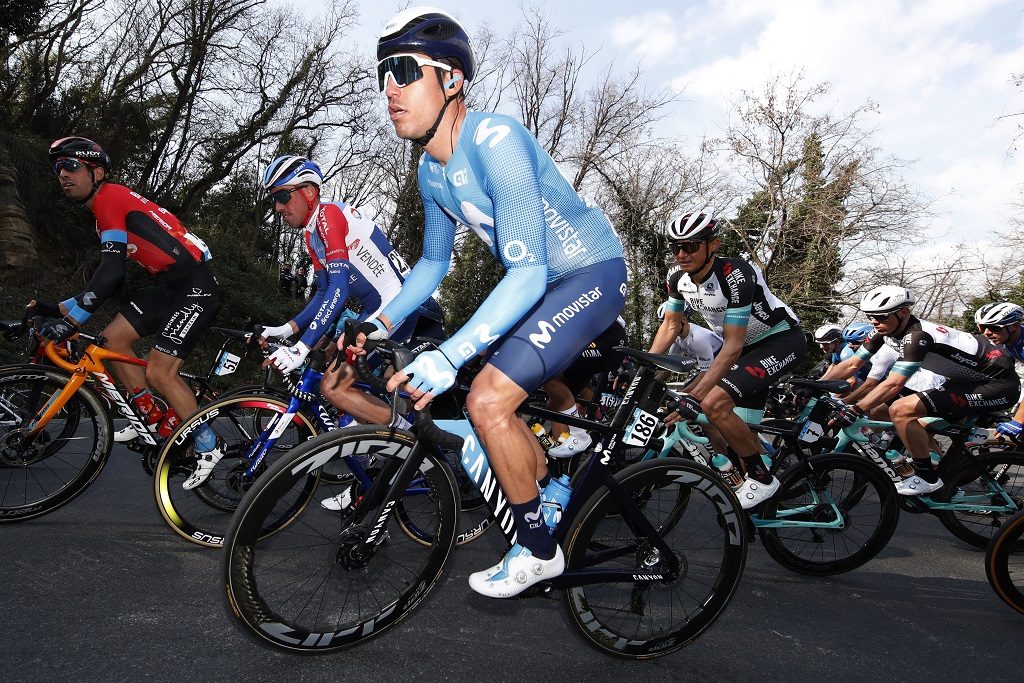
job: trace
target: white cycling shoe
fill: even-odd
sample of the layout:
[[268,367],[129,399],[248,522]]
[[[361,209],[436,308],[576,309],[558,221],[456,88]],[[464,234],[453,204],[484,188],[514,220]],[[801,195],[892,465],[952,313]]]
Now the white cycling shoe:
[[[132,425],[128,424],[123,428],[114,432],[113,437],[113,442],[120,443],[129,442],[139,437],[139,433]],[[156,433],[157,429],[157,424],[155,423],[147,427],[151,433]]]
[[744,480],[742,484],[734,491],[741,504],[741,508],[745,510],[753,508],[767,500],[777,493],[781,485],[780,481],[777,477],[773,477],[771,482],[766,484],[753,479],[748,476]]
[[476,592],[488,597],[497,598],[508,598],[517,595],[538,582],[556,577],[562,574],[565,568],[565,559],[561,548],[556,545],[556,552],[553,558],[546,560],[534,557],[528,549],[516,543],[498,564],[488,569],[470,574],[469,585]]
[[320,503],[323,509],[331,511],[341,511],[350,507],[353,503],[355,499],[353,493],[353,487],[349,486],[341,494],[323,499]]
[[577,434],[570,433],[570,436],[560,443],[547,451],[547,455],[558,458],[567,458],[577,454],[581,453],[591,446],[593,440],[585,430],[580,430]]
[[191,490],[203,484],[210,476],[217,463],[222,459],[226,452],[226,447],[222,440],[218,437],[216,444],[210,451],[202,452],[196,451],[196,456],[198,460],[196,469],[184,483],[182,487],[186,490]]
[[943,483],[941,479],[937,479],[934,483],[928,482],[916,475],[914,475],[896,485],[896,491],[899,495],[908,496],[916,496],[928,494],[937,491],[943,487]]

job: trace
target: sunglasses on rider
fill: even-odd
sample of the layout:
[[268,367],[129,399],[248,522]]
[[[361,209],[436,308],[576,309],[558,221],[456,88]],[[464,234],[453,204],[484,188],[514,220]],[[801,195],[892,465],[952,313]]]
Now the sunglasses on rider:
[[690,241],[679,241],[670,243],[670,248],[672,253],[676,253],[682,251],[687,254],[692,254],[697,252],[705,242],[701,240],[694,240]]
[[404,53],[389,56],[379,61],[377,67],[378,84],[381,92],[385,91],[388,75],[392,78],[395,84],[401,88],[422,78],[423,72],[421,67],[430,66],[441,69],[446,72],[452,72],[451,65],[421,57],[417,55]]
[[991,331],[1001,333],[1005,330],[1007,326],[1001,325],[983,324],[979,324],[978,328],[980,332]]
[[889,313],[881,314],[868,314],[867,317],[871,322],[876,322],[880,323],[884,322],[894,315],[894,311]]
[[290,200],[292,193],[300,189],[303,185],[299,185],[290,189],[280,189],[270,193],[269,198],[273,204],[286,205]]
[[86,164],[76,159],[68,158],[59,158],[54,163],[52,168],[55,175],[58,175],[62,169],[72,173],[82,168]]

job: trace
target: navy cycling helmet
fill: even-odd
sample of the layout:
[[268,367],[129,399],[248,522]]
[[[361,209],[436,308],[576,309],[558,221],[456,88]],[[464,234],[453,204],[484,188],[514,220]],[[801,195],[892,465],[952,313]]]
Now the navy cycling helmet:
[[996,326],[1001,327],[1016,323],[1020,323],[1024,317],[1024,310],[1016,304],[1009,302],[998,302],[984,305],[977,310],[975,314],[975,322],[980,326]]
[[377,59],[381,60],[390,55],[402,52],[422,53],[439,60],[444,59],[454,60],[455,66],[461,70],[466,81],[472,81],[475,75],[475,60],[469,35],[459,22],[445,11],[429,6],[416,6],[398,13],[387,22],[379,37],[377,47]]

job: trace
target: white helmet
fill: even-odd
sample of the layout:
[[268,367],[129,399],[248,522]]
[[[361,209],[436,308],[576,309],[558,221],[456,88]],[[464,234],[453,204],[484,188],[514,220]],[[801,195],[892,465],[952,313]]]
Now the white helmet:
[[717,224],[710,213],[692,212],[672,220],[666,227],[665,235],[671,241],[696,240],[709,240],[717,236],[719,231]]
[[891,285],[883,285],[875,288],[866,293],[860,301],[860,310],[866,314],[887,314],[902,308],[910,308],[917,300],[911,291],[903,287]]
[[827,343],[839,340],[842,336],[842,331],[837,325],[828,324],[817,328],[814,333],[814,341],[819,344],[823,343]]
[[975,314],[975,321],[978,325],[1005,326],[1015,323],[1021,322],[1024,317],[1024,309],[1017,305],[1010,302],[1000,302],[987,304],[979,308]]

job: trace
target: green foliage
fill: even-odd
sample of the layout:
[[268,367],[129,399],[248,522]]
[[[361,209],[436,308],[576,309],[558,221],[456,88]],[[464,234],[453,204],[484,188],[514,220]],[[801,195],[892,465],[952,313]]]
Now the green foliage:
[[409,158],[396,202],[395,221],[386,232],[392,244],[403,256],[411,267],[422,257],[423,235],[425,220],[422,200],[418,188],[418,169],[422,151],[418,145],[410,145]]
[[1024,306],[1024,274],[1022,274],[1016,285],[1007,289],[991,291],[971,298],[967,303],[966,308],[958,319],[950,322],[955,328],[973,333],[977,330],[974,315],[978,308],[988,303],[1003,302],[1007,301]]
[[47,4],[47,0],[0,0],[0,38],[6,42],[6,33],[20,36],[33,30],[38,25]]
[[475,235],[464,234],[458,241],[453,267],[442,283],[440,289],[440,302],[445,312],[446,326],[450,334],[463,326],[500,281],[504,275],[504,269],[494,257],[484,242]]

